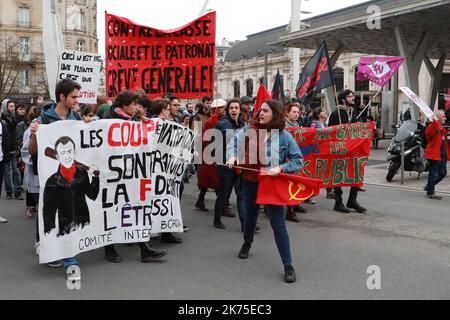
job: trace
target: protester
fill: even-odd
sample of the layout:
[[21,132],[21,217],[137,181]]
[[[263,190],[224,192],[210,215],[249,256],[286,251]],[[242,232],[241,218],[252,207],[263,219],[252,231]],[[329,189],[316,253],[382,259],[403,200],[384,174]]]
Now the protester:
[[[207,190],[212,189],[217,191],[220,187],[220,181],[219,174],[217,166],[213,164],[209,164],[202,161],[197,175],[198,179],[198,186],[200,190],[199,196],[195,204],[195,208],[204,211],[208,211],[204,202]],[[218,99],[213,102],[212,106],[215,111],[212,117],[208,119],[203,128],[202,141],[202,151],[204,151],[207,145],[212,142],[205,138],[205,133],[210,129],[214,128],[221,118],[225,116],[225,111],[226,101],[223,99]],[[207,155],[202,152],[203,157]],[[227,206],[227,210],[229,210]],[[228,212],[224,213],[227,214]]]
[[425,188],[427,192],[427,197],[430,199],[441,200],[442,197],[435,195],[435,186],[445,178],[447,174],[447,162],[450,158],[450,143],[447,136],[447,130],[443,129],[443,125],[446,121],[446,116],[444,110],[438,110],[431,123],[426,127],[425,133],[427,141],[427,146],[425,152],[425,157],[429,164],[429,169],[428,182]]
[[[287,128],[296,127],[300,127],[298,122],[300,115],[300,103],[291,102],[287,104],[285,112],[286,113],[285,118],[285,127]],[[287,206],[286,220],[294,222],[300,222],[299,216],[297,218],[296,212],[302,213],[306,213],[308,211],[304,207],[297,205],[299,206]]]
[[2,112],[1,119],[5,122],[9,137],[8,142],[9,142],[4,163],[4,180],[7,199],[12,199],[14,191],[14,198],[18,200],[23,200],[21,193],[21,177],[17,165],[17,146],[16,129],[18,122],[15,113],[15,102],[6,98],[2,103]]
[[91,105],[87,105],[81,110],[80,114],[82,119],[85,120],[90,121],[98,119],[94,111],[95,107]]
[[[29,153],[35,159],[33,165],[37,167],[37,156],[38,150],[36,133],[40,124],[48,124],[56,121],[73,120],[81,120],[79,115],[72,110],[77,104],[78,97],[81,86],[76,82],[70,79],[63,79],[58,82],[55,89],[57,104],[50,104],[43,107],[41,114],[30,126],[31,137],[29,145]],[[71,281],[76,281],[81,280],[81,272],[76,257],[63,259],[63,263],[66,270],[67,279]],[[60,260],[46,264],[50,267],[60,267],[61,265]]]
[[251,120],[252,116],[251,112],[253,104],[253,100],[252,98],[247,96],[243,96],[240,100],[241,108],[241,116],[243,119],[245,123],[247,123]]
[[[313,120],[310,127],[313,128],[317,129],[321,129],[326,128],[327,124],[326,123],[328,116],[326,111],[325,111],[320,107],[313,110],[313,114],[312,118]],[[327,194],[326,198],[329,199],[335,199],[335,195],[332,188],[326,188],[327,192]]]
[[[121,92],[118,94],[114,103],[110,109],[110,113],[113,119],[119,119],[129,121],[137,121],[136,113],[138,112],[140,97],[137,93],[127,90]],[[150,241],[146,242],[139,242],[141,254],[141,261],[145,263],[154,261],[166,255],[168,250],[159,250],[151,248]],[[115,263],[121,262],[122,260],[120,256],[117,252],[113,244],[105,246],[105,258],[109,261]]]
[[[236,195],[239,218],[241,225],[241,229],[243,232],[244,210],[245,212],[242,190],[240,181],[240,177],[235,168],[230,168],[223,166],[218,167],[221,185],[217,192],[217,197],[215,205],[214,218],[213,225],[219,229],[225,229],[225,227],[221,221],[221,217],[224,213],[226,209],[226,204],[231,195],[232,189],[234,188]],[[233,99],[228,102],[225,108],[225,116],[216,124],[215,129],[219,130],[222,134],[223,144],[223,151],[222,164],[225,164],[226,160],[226,144],[228,135],[232,132],[235,132],[246,125],[240,115],[240,103],[238,99]]]
[[317,108],[313,110],[312,119],[313,119],[310,127],[313,128],[318,129],[322,129],[326,127],[326,121],[328,117],[327,113],[321,108]]
[[[8,144],[9,146],[8,137],[8,130],[6,125],[3,120],[0,120],[0,198],[2,189],[4,172],[4,165],[8,155]],[[1,216],[0,217],[0,223],[7,223],[8,221],[7,219]]]
[[[244,242],[239,253],[239,258],[248,259],[250,249],[253,242],[255,230],[259,209],[256,201],[258,186],[258,172],[250,170],[259,171],[264,168],[270,168],[267,174],[275,176],[281,172],[290,173],[295,173],[300,171],[302,164],[302,155],[298,146],[291,134],[284,130],[285,126],[285,113],[279,102],[271,100],[263,103],[255,118],[254,122],[237,132],[227,147],[227,164],[231,169],[236,163],[248,169],[243,171],[243,181],[242,185],[245,205],[244,230]],[[288,233],[285,225],[283,207],[275,205],[267,205],[267,211],[274,234],[277,247],[284,265],[286,282],[296,282],[296,277],[292,261]],[[251,157],[257,157],[257,164],[249,164],[250,150],[265,150],[263,159],[258,152]],[[256,134],[256,139],[250,139],[249,143],[243,143],[251,131]],[[279,159],[280,165],[274,167],[272,160],[272,155]],[[274,136],[278,137],[278,145],[272,145],[272,140],[277,141]],[[242,154],[242,150],[245,158],[238,160],[237,156]],[[250,143],[257,148],[251,149]],[[262,134],[263,140],[258,139]],[[260,141],[265,141],[261,145]]]
[[[338,100],[340,104],[331,114],[329,118],[328,125],[331,126],[348,123],[352,122],[354,112],[355,98],[353,91],[347,89],[338,95]],[[346,213],[350,213],[349,207],[359,213],[365,213],[367,208],[361,207],[357,201],[357,197],[359,188],[353,186],[350,190],[350,195],[346,206],[344,206],[342,197],[343,193],[341,187],[337,187],[334,189],[335,197],[335,201],[334,210],[339,212]]]
[[[20,153],[25,165],[24,174],[24,182],[26,190],[26,211],[24,215],[25,220],[33,217],[37,214],[39,194],[39,183],[37,173],[34,173],[33,168],[32,160],[28,150],[28,146],[31,138],[31,133],[28,129],[30,124],[40,115],[40,108],[33,106],[26,115],[24,120],[17,127],[16,131],[17,135],[23,135],[20,144]],[[39,238],[37,238],[37,242],[39,242]],[[38,237],[39,232],[36,232]]]
[[192,103],[187,103],[186,105],[186,109],[184,110],[183,115],[188,115],[186,116],[193,117],[195,115],[194,106]]

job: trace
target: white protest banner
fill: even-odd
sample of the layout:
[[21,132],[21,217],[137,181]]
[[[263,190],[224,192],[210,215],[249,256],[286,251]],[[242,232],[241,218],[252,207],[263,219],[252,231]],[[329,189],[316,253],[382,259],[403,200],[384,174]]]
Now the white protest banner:
[[100,72],[102,59],[100,55],[96,54],[67,50],[63,50],[60,54],[60,60],[58,76],[58,80],[66,78],[70,78],[78,82],[82,87],[79,93],[78,103],[94,104],[97,103],[97,97],[100,78]]
[[431,121],[435,115],[434,113],[426,103],[410,89],[407,87],[399,87],[400,90],[410,99],[416,104],[427,117]]
[[135,122],[119,120],[102,120],[89,123],[68,120],[40,126],[37,134],[38,142],[38,169],[40,186],[39,217],[40,251],[40,262],[43,263],[69,257],[113,243],[131,243],[148,241],[151,233],[170,232],[184,232],[179,199],[181,182],[184,171],[192,159],[192,150],[194,142],[194,132],[176,123],[160,120],[151,120],[147,122]]

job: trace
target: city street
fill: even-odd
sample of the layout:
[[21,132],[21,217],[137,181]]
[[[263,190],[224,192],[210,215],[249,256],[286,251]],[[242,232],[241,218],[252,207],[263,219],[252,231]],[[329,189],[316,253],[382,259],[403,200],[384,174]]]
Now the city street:
[[[161,244],[159,240],[153,240],[153,247],[169,249],[168,255],[159,262],[144,264],[140,262],[138,247],[117,246],[124,260],[117,265],[104,260],[102,248],[79,256],[82,272],[81,290],[69,290],[66,286],[64,269],[51,269],[44,265],[38,265],[38,258],[34,253],[34,220],[23,220],[24,201],[1,199],[1,215],[9,219],[9,223],[0,225],[1,286],[0,299],[284,299],[446,299],[450,298],[450,217],[448,207],[450,196],[445,194],[442,201],[427,200],[423,192],[389,187],[367,186],[367,192],[360,193],[360,203],[368,208],[368,215],[334,213],[332,209],[333,202],[320,195],[315,206],[307,205],[308,213],[301,215],[301,223],[287,222],[298,280],[292,285],[283,282],[283,271],[268,219],[262,214],[259,219],[262,230],[257,234],[248,260],[239,260],[236,255],[243,241],[237,218],[222,218],[227,229],[219,230],[212,227],[212,214],[192,209],[197,195],[195,180],[191,178],[191,183],[187,185],[182,203],[184,222],[191,230],[183,235],[184,243],[176,245]],[[381,269],[381,290],[369,290],[367,286],[367,268],[374,265]],[[207,206],[213,209],[214,193],[207,192]],[[231,201],[235,209],[234,195]]]

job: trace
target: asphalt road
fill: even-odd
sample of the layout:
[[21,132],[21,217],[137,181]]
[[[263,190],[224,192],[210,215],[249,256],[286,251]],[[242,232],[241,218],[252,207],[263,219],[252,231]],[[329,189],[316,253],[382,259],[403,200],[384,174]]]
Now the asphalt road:
[[[104,260],[102,248],[79,256],[82,273],[81,290],[69,290],[66,285],[64,269],[51,269],[38,263],[38,258],[34,253],[34,220],[23,220],[24,201],[0,199],[0,215],[9,218],[8,224],[0,224],[0,299],[237,299],[450,299],[450,197],[444,197],[443,201],[427,200],[423,192],[371,186],[359,196],[360,203],[369,209],[367,215],[334,213],[332,209],[333,202],[320,195],[315,206],[307,205],[308,213],[301,215],[302,223],[288,222],[293,258],[298,280],[293,284],[283,283],[283,270],[268,219],[262,214],[259,219],[262,231],[257,234],[248,260],[238,260],[237,254],[242,242],[238,218],[223,218],[226,230],[212,228],[212,214],[193,210],[197,192],[194,180],[187,186],[182,203],[184,221],[190,228],[189,232],[182,235],[185,243],[176,245],[161,244],[157,239],[153,241],[155,247],[168,249],[169,253],[162,261],[144,264],[140,262],[138,247],[117,246],[124,260],[117,265]],[[367,288],[368,266],[379,266],[381,273],[381,290]],[[207,206],[212,210],[215,197],[214,193],[207,193]]]

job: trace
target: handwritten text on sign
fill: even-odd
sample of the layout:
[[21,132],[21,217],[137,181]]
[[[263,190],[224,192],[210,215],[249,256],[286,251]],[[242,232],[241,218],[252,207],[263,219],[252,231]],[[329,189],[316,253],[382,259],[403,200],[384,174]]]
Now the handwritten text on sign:
[[93,104],[97,102],[97,98],[100,76],[100,72],[102,59],[100,55],[74,51],[65,50],[60,53],[60,62],[58,76],[58,80],[66,78],[72,79],[79,83],[82,87],[79,93],[78,103],[84,103]]

